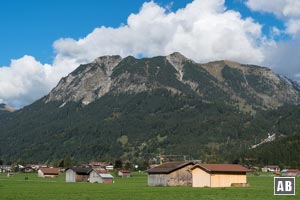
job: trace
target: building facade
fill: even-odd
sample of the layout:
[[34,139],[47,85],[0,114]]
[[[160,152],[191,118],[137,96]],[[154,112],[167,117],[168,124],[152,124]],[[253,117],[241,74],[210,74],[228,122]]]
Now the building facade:
[[192,171],[192,186],[195,187],[220,187],[243,186],[247,186],[247,180],[246,173],[250,171],[246,168],[240,165],[228,164],[197,164],[191,169]]
[[161,165],[148,170],[148,185],[151,186],[191,186],[192,184],[192,175],[190,169],[194,166],[194,162],[169,162]]

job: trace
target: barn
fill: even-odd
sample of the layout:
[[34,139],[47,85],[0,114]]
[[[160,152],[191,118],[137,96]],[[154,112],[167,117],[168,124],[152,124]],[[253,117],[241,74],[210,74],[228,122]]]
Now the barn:
[[195,187],[220,187],[243,186],[247,186],[247,181],[246,172],[247,172],[251,171],[241,165],[231,164],[197,164],[191,168],[192,172],[192,186]]
[[70,168],[66,170],[66,182],[88,182],[90,177],[90,172],[94,170],[91,168]]
[[180,161],[178,162],[167,162],[159,166],[147,170],[148,174],[148,185],[151,186],[191,186],[192,184],[192,175],[190,171],[190,169],[194,166],[193,162]]
[[113,183],[113,176],[105,171],[93,170],[90,173],[89,178],[89,182],[94,183],[102,183],[109,184]]
[[128,170],[119,170],[118,172],[118,176],[123,178],[126,177],[126,178],[131,177],[131,172]]
[[60,171],[60,169],[58,168],[40,168],[38,171],[38,177],[47,178],[53,178],[58,176]]
[[300,170],[296,169],[285,169],[281,171],[281,176],[286,177],[299,177],[300,175]]
[[110,184],[113,183],[113,176],[111,174],[107,173],[99,173],[100,178],[101,176],[102,182],[102,183],[106,184]]

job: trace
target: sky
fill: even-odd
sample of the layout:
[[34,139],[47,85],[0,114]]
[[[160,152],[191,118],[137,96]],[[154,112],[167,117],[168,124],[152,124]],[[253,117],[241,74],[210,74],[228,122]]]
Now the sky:
[[156,0],[152,1],[138,0],[112,0],[108,1],[90,0],[78,0],[74,1],[60,0],[2,0],[0,4],[0,102],[18,108],[28,105],[49,93],[57,84],[62,77],[66,76],[81,64],[88,63],[100,56],[117,54],[123,57],[130,55],[138,57],[150,57],[160,55],[167,55],[175,52],[179,52],[199,63],[225,59],[247,64],[253,64],[267,67],[295,81],[300,81],[300,61],[299,57],[300,47],[300,1],[294,0],[170,0]]

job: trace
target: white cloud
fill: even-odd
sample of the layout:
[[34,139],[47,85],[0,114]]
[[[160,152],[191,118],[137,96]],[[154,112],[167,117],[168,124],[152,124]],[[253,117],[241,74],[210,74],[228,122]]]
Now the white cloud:
[[135,14],[131,14],[128,18],[127,24],[115,29],[107,27],[96,28],[93,32],[78,41],[71,39],[61,39],[55,42],[54,46],[59,55],[66,57],[75,57],[79,60],[84,61],[89,61],[100,55],[111,54],[118,54],[123,56],[132,55],[142,55],[146,56],[163,55],[178,51],[195,60],[201,62],[217,59],[231,59],[243,62],[250,62],[254,58],[257,62],[261,62],[264,58],[261,48],[264,42],[261,31],[261,26],[250,18],[246,19],[242,19],[239,13],[231,10],[226,11],[224,5],[224,0],[195,0],[184,8],[174,12],[170,12],[153,2],[144,3],[139,13]]
[[44,66],[40,63],[36,61],[33,57],[29,56],[25,56],[17,60],[12,60],[10,67],[4,67],[0,68],[0,97],[4,102],[8,101],[17,106],[24,103],[24,104],[29,103],[38,98],[41,91],[45,89],[45,86],[49,90],[45,84],[47,84],[47,81],[45,81],[46,73],[45,75],[46,69],[50,66],[46,65]]
[[295,38],[300,35],[300,18],[298,19],[292,19],[288,20],[288,22],[286,24],[287,28],[286,29],[286,33],[290,34],[291,35],[295,37],[293,38]]
[[254,0],[249,0],[245,3],[249,8],[255,11],[257,11],[271,13],[277,16],[277,18],[281,19],[285,21],[286,31],[286,33],[294,37],[296,37],[300,35],[300,27],[299,29],[300,21],[300,1],[298,0],[274,0],[270,1]]
[[274,26],[271,32],[271,36],[275,37],[283,34],[287,34],[292,37],[290,40],[286,40],[279,41],[275,44],[270,47],[265,48],[265,59],[263,64],[273,68],[277,71],[291,78],[296,80],[300,80],[299,61],[300,41],[300,0],[274,0],[270,1],[254,0],[247,0],[246,5],[254,11],[265,12],[274,14],[277,18],[283,21],[285,25],[285,30],[280,30]]
[[267,12],[275,14],[277,17],[282,18],[295,18],[300,17],[300,11],[299,9],[300,5],[300,1],[296,0],[274,0],[270,1],[258,0],[248,0],[246,3],[247,6],[251,9],[257,11]]
[[65,76],[81,63],[89,62],[99,56],[117,54],[124,56],[130,55],[137,56],[142,55],[146,56],[165,55],[178,51],[198,62],[205,62],[213,60],[227,59],[239,61],[245,63],[252,63],[259,64],[263,62],[265,58],[264,51],[265,46],[270,43],[262,34],[261,29],[261,25],[253,21],[251,18],[243,19],[238,11],[226,10],[224,4],[224,0],[194,0],[193,2],[175,12],[171,12],[166,8],[161,7],[153,1],[144,3],[138,14],[132,14],[128,17],[127,24],[123,25],[118,28],[104,27],[95,28],[92,32],[85,37],[78,40],[70,38],[63,38],[54,42],[54,48],[56,56],[51,66],[41,64],[32,57],[28,56],[12,61],[10,67],[0,68],[0,98],[11,105],[16,106],[22,106],[27,104],[48,93],[52,89],[62,76]]

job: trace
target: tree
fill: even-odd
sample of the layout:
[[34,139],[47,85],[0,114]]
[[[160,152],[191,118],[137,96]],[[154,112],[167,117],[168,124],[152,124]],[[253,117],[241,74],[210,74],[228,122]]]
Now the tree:
[[72,161],[70,157],[68,156],[66,156],[63,161],[64,167],[67,168],[71,168],[72,166]]
[[122,160],[116,160],[115,163],[115,168],[118,169],[119,169],[123,168],[123,164]]

